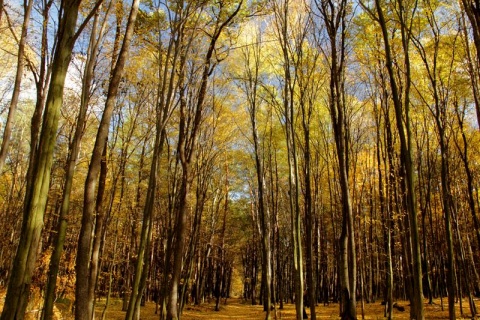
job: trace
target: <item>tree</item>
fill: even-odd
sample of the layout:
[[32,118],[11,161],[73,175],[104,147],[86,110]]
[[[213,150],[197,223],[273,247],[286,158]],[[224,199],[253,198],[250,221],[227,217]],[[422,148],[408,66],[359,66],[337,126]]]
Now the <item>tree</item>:
[[258,130],[258,112],[261,107],[260,98],[258,92],[261,85],[260,81],[261,41],[261,36],[257,34],[255,40],[256,44],[249,44],[242,50],[245,66],[241,79],[240,84],[246,96],[248,113],[250,119],[251,131],[251,135],[253,146],[253,155],[255,164],[257,189],[257,207],[260,223],[260,236],[262,240],[262,288],[264,291],[264,311],[266,312],[265,319],[270,319],[270,315],[272,299],[271,284],[272,284],[271,247],[271,240],[270,213],[267,206],[266,199],[266,186],[264,166],[264,157]]
[[288,0],[284,1],[275,1],[272,1],[274,19],[275,36],[281,48],[282,70],[282,82],[279,89],[281,98],[278,108],[280,115],[284,122],[284,128],[286,140],[287,159],[288,167],[288,184],[289,196],[288,205],[290,212],[291,240],[293,253],[293,266],[294,292],[297,320],[303,319],[304,303],[303,254],[301,230],[300,192],[298,154],[298,143],[296,133],[296,110],[297,102],[295,98],[295,91],[297,88],[297,79],[294,69],[298,67],[298,52],[301,51],[306,35],[302,18],[296,31],[292,26],[292,15],[290,11],[292,3]]
[[[22,80],[25,61],[25,52],[26,42],[31,12],[33,4],[33,0],[24,1],[23,5],[24,9],[24,20],[22,26],[20,38],[18,41],[17,68],[12,95],[10,102],[8,113],[7,122],[6,120],[0,151],[0,175],[3,169],[9,148],[14,117],[20,94],[21,88],[20,88]],[[3,9],[3,3],[0,3],[0,19]]]
[[82,25],[76,33],[75,29],[81,0],[62,1],[61,6],[63,10],[60,18],[57,39],[58,45],[53,60],[52,74],[46,102],[46,106],[38,150],[33,149],[35,162],[31,163],[29,171],[33,173],[31,182],[24,201],[24,206],[21,238],[13,264],[13,270],[9,281],[5,303],[1,318],[2,320],[11,319],[23,319],[28,300],[31,279],[37,256],[43,222],[43,217],[47,200],[53,154],[60,110],[63,99],[63,90],[68,66],[70,62],[73,46],[84,25]]
[[[190,112],[188,112],[187,98],[184,86],[185,82],[186,70],[181,69],[181,74],[179,79],[180,97],[180,110],[179,129],[177,149],[177,157],[182,169],[178,199],[176,210],[175,233],[176,241],[174,247],[174,258],[172,272],[173,272],[168,299],[167,312],[167,320],[177,320],[179,317],[177,302],[178,298],[178,290],[182,269],[182,262],[185,242],[186,240],[187,197],[189,193],[191,185],[191,166],[194,153],[197,146],[197,136],[202,120],[202,115],[204,111],[207,92],[208,78],[212,73],[216,64],[213,61],[217,42],[224,29],[234,21],[232,21],[239,12],[242,6],[243,1],[240,1],[236,6],[232,6],[228,1],[221,1],[214,8],[215,15],[213,20],[215,21],[209,34],[209,43],[202,64],[198,90],[196,99],[190,107]],[[181,59],[187,59],[185,52]],[[185,60],[180,64],[185,65]]]
[[[454,247],[452,231],[452,201],[450,165],[448,124],[448,113],[450,85],[452,78],[452,69],[442,72],[437,69],[441,62],[439,58],[442,32],[434,12],[436,8],[428,0],[425,4],[427,13],[425,15],[431,30],[431,43],[425,43],[417,38],[414,38],[414,43],[424,64],[429,82],[430,80],[432,95],[432,103],[423,98],[434,118],[438,137],[441,157],[441,177],[442,195],[446,237],[447,245],[447,255],[448,259],[447,266],[447,283],[448,293],[449,315],[451,320],[456,319],[455,310],[455,266]],[[451,53],[452,61],[444,63],[451,66],[455,56],[454,52]],[[427,51],[426,46],[432,47],[433,52]]]
[[[155,139],[147,192],[144,209],[143,221],[134,279],[126,319],[132,319],[134,315],[139,310],[143,290],[144,290],[150,264],[149,259],[151,252],[152,227],[158,181],[159,179],[158,174],[160,163],[160,158],[163,151],[166,137],[165,128],[175,105],[172,99],[173,92],[178,89],[176,82],[175,68],[177,67],[179,56],[183,42],[185,23],[180,23],[182,15],[175,15],[175,19],[170,23],[172,33],[166,49],[162,47],[160,35],[155,48],[157,59],[156,63],[158,67],[158,81],[155,112],[156,113],[155,130]],[[160,16],[154,16],[156,24],[154,30],[162,31],[157,29],[162,27],[162,20]],[[162,63],[163,61],[172,63]]]
[[[77,278],[75,292],[75,313],[76,319],[92,319],[94,316],[94,296],[98,270],[101,235],[103,231],[104,216],[98,212],[98,204],[95,203],[95,191],[98,177],[102,170],[102,160],[106,153],[106,143],[108,136],[110,121],[112,116],[119,87],[127,57],[130,44],[132,38],[139,5],[139,0],[134,0],[131,7],[123,42],[113,69],[108,87],[107,95],[104,109],[92,153],[91,160],[85,184],[84,204],[82,218],[82,223],[78,243],[76,266]],[[100,197],[97,197],[97,201],[103,197],[99,190]],[[95,224],[93,219],[96,215],[96,219]]]
[[96,13],[93,22],[92,30],[89,43],[88,54],[83,77],[80,107],[77,119],[73,140],[70,147],[68,158],[66,164],[66,174],[60,214],[58,221],[58,231],[55,246],[51,258],[49,268],[49,274],[45,296],[45,300],[44,307],[42,311],[42,319],[51,319],[53,316],[53,308],[57,278],[65,240],[66,234],[68,215],[70,208],[70,200],[75,170],[79,153],[81,140],[84,130],[90,98],[93,78],[93,73],[101,39],[105,31],[107,18],[112,4],[110,1],[101,29],[97,32],[99,21],[99,12]]
[[477,63],[480,63],[480,4],[478,0],[462,0],[461,2],[469,20],[472,28],[473,38],[477,53]]
[[340,312],[342,319],[356,319],[356,290],[357,278],[355,236],[351,198],[349,184],[349,171],[348,154],[349,150],[348,131],[349,130],[346,116],[345,85],[347,16],[348,2],[344,1],[333,3],[319,0],[316,4],[325,25],[329,43],[331,56],[327,58],[330,66],[329,107],[334,134],[339,171],[342,207],[342,230],[339,241],[340,243],[339,272],[341,287],[341,307]]
[[[418,231],[417,208],[413,170],[411,135],[410,122],[410,103],[409,96],[411,84],[411,80],[409,50],[409,45],[411,41],[411,29],[409,29],[411,21],[407,9],[401,1],[394,2],[393,5],[396,5],[399,16],[402,46],[404,56],[405,78],[405,82],[403,96],[403,101],[399,89],[395,72],[387,23],[384,14],[384,10],[379,0],[375,0],[375,4],[376,16],[365,5],[361,5],[366,9],[379,25],[382,31],[383,43],[385,51],[385,62],[389,78],[391,94],[395,112],[396,125],[400,141],[400,156],[401,170],[400,172],[405,193],[403,198],[404,206],[408,216],[410,239],[407,243],[411,245],[412,263],[412,277],[413,283],[412,294],[410,298],[411,304],[411,319],[424,320],[422,274],[420,244]],[[414,7],[411,12],[416,12]]]

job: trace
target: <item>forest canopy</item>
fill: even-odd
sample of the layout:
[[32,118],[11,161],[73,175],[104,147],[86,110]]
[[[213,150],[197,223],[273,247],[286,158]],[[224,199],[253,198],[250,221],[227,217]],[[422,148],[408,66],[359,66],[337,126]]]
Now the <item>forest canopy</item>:
[[385,317],[392,320],[396,300],[410,300],[410,319],[425,319],[424,305],[447,296],[449,319],[460,316],[456,307],[465,298],[469,305],[460,311],[474,318],[480,294],[480,183],[480,4],[473,0],[170,0],[0,0],[0,291],[6,294],[0,320],[23,319],[35,300],[42,319],[52,319],[55,300],[71,301],[76,320],[93,320],[98,299],[105,299],[104,316],[111,298],[122,298],[126,319],[137,318],[144,301],[155,302],[160,319],[179,319],[186,305],[213,300],[218,311],[223,299],[234,297],[263,306],[266,320],[274,318],[285,303],[294,303],[297,320],[308,310],[312,320],[321,304],[338,303],[341,319],[358,319],[358,303],[385,303]]

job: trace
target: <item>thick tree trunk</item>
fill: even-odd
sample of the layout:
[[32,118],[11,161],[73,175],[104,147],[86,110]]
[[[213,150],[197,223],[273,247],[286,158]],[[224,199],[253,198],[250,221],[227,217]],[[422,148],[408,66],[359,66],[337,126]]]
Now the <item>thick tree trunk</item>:
[[59,23],[58,44],[53,60],[52,76],[47,98],[42,130],[40,137],[38,150],[29,170],[32,174],[30,188],[25,199],[21,238],[13,264],[12,273],[9,281],[5,303],[1,318],[3,320],[12,319],[23,319],[28,300],[31,279],[37,256],[43,222],[43,218],[47,200],[53,156],[53,152],[56,140],[60,111],[63,101],[63,92],[67,70],[70,61],[75,38],[75,30],[78,13],[81,0],[74,0],[63,3],[63,15]]

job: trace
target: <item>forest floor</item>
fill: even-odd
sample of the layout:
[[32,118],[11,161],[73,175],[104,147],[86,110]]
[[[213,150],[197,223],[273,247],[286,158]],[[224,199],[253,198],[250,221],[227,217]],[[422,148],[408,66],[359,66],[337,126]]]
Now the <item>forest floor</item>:
[[[222,303],[220,307],[220,311],[214,311],[214,303],[206,303],[200,306],[186,306],[181,318],[183,320],[241,319],[244,320],[263,320],[265,316],[262,306],[258,305],[254,306],[240,299],[229,299],[226,304]],[[443,300],[444,306],[443,311],[442,309],[440,298],[430,305],[426,303],[425,308],[425,319],[448,319],[448,307],[446,299]],[[317,319],[339,319],[338,313],[339,309],[339,305],[334,302],[326,306],[321,304],[316,307],[316,315]],[[386,319],[383,317],[384,307],[379,302],[364,304],[364,315],[363,319]],[[121,311],[121,301],[115,301],[111,306],[107,312],[106,319],[119,320],[125,318],[125,313]],[[295,306],[292,304],[285,304],[283,310],[277,310],[277,319],[288,320],[295,320]],[[155,304],[151,304],[147,303],[145,307],[142,307],[140,319],[145,320],[158,320],[158,315],[155,314]],[[405,311],[394,310],[394,319],[410,319],[408,301],[402,301],[397,304],[403,306]],[[460,307],[457,302],[457,319],[471,319],[467,301],[465,300],[463,304],[464,317],[460,317]],[[362,312],[360,301],[357,306],[357,316],[359,320],[362,319]],[[97,308],[98,315],[97,319],[100,319],[102,307],[101,303]],[[480,302],[477,298],[476,302],[477,308],[480,307]],[[310,320],[310,310],[307,309],[307,313]],[[272,319],[274,319],[273,310],[272,312]]]
[[[226,305],[223,299],[219,311],[214,311],[214,302],[206,303],[200,306],[186,306],[182,315],[182,320],[205,320],[222,319],[263,320],[265,315],[262,306],[258,305],[254,306],[240,299],[228,299]],[[439,298],[430,305],[425,303],[425,319],[448,319],[448,311],[447,300],[443,298],[443,311],[442,308],[442,303]],[[112,299],[107,310],[105,319],[110,320],[123,320],[125,316],[125,312],[121,311],[123,302],[119,299]],[[333,303],[326,306],[318,305],[316,309],[317,319],[339,319],[338,314],[339,307],[338,304]],[[364,304],[364,315],[363,319],[384,319],[383,314],[384,307],[379,302]],[[54,320],[69,320],[74,319],[71,309],[71,303],[67,301],[57,302],[55,316]],[[160,317],[155,313],[156,307],[154,303],[147,303],[141,310],[140,320],[156,320]],[[288,320],[295,320],[295,307],[291,304],[285,304],[283,310],[277,310],[277,319]],[[399,301],[398,305],[403,306],[405,311],[394,310],[394,319],[409,319],[409,309],[408,302],[404,301]],[[471,319],[467,300],[463,301],[464,316],[461,317],[460,307],[459,303],[456,304],[457,310],[457,319]],[[101,319],[101,315],[104,307],[104,300],[100,300],[97,304],[96,311],[96,319]],[[39,308],[35,308],[27,313],[26,319],[38,319],[38,312]],[[5,294],[5,290],[0,290],[0,309],[2,311]],[[362,312],[361,303],[358,301],[357,310],[358,320],[362,319]],[[477,308],[480,307],[480,300],[476,299]],[[274,319],[274,313],[272,310],[272,319]],[[310,314],[309,309],[306,314]]]

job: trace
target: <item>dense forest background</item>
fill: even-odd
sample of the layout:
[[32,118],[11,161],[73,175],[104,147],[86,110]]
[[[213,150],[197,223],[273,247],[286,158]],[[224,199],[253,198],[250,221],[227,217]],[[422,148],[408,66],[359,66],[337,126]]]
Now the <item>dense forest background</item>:
[[455,304],[466,303],[461,312],[474,318],[480,292],[480,197],[478,193],[480,168],[480,3],[476,0],[443,1],[435,0],[82,0],[0,0],[0,225],[0,285],[7,291],[1,319],[22,319],[31,301],[41,299],[42,319],[51,319],[55,299],[74,300],[75,319],[93,319],[96,299],[122,297],[126,320],[136,318],[144,300],[156,302],[160,319],[179,319],[185,305],[215,299],[217,310],[223,298],[239,296],[253,304],[263,304],[266,319],[273,318],[284,303],[295,303],[297,319],[303,319],[303,308],[309,308],[312,320],[321,303],[338,302],[341,319],[357,319],[357,303],[386,302],[385,317],[392,319],[394,300],[410,300],[410,319],[424,319],[424,304],[447,296],[450,319],[456,319]]

